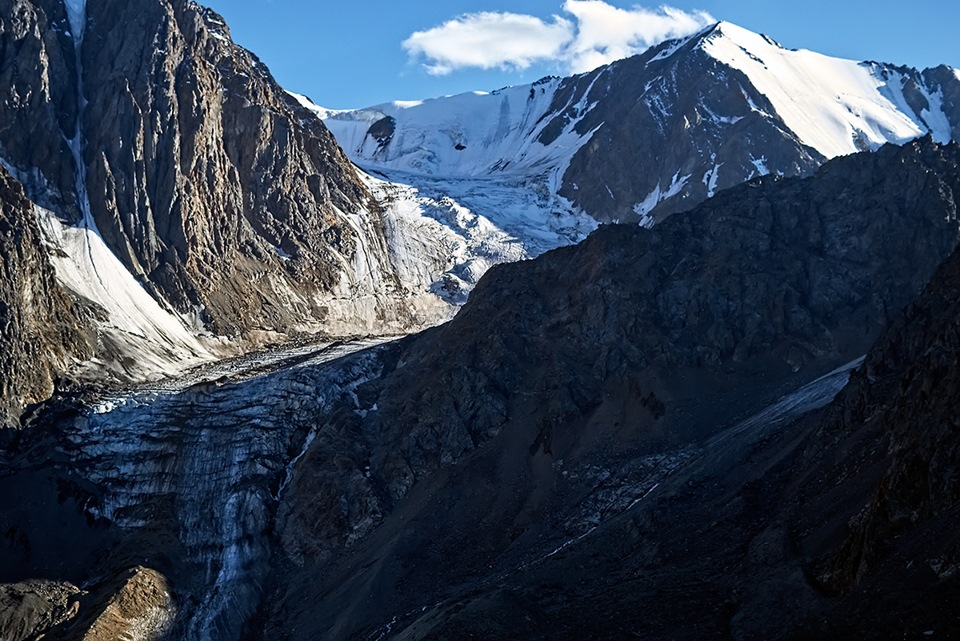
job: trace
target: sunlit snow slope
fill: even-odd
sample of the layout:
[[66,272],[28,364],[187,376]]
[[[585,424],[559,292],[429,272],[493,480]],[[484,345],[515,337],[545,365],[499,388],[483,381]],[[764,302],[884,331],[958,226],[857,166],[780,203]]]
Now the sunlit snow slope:
[[[370,174],[368,181],[387,209],[387,226],[401,229],[402,237],[388,233],[395,247],[421,247],[426,253],[421,269],[445,265],[431,275],[433,291],[452,303],[462,303],[478,279],[493,264],[530,258],[550,249],[582,240],[598,223],[559,194],[559,184],[570,158],[591,136],[575,132],[576,119],[570,120],[550,146],[537,139],[549,122],[548,116],[561,80],[553,77],[537,83],[488,93],[479,92],[416,103],[395,102],[360,111],[336,112],[315,106],[305,96],[293,95],[321,117],[353,160]],[[589,106],[585,104],[567,106],[585,114]]]
[[864,63],[830,57],[806,50],[788,50],[768,38],[724,21],[703,40],[703,50],[719,61],[746,74],[756,88],[769,99],[779,116],[801,141],[829,158],[874,148],[889,142],[902,143],[929,133],[941,144],[953,138],[950,118],[944,112],[943,88],[934,89],[923,82],[912,88],[927,106],[916,113],[904,94],[911,82],[911,71],[877,63]]
[[214,359],[216,344],[204,344],[191,329],[189,323],[149,294],[109,249],[96,231],[88,227],[63,225],[52,213],[36,207],[38,222],[50,249],[50,256],[59,281],[67,290],[97,306],[100,345],[98,351],[100,358],[85,365],[91,375],[96,375],[95,369],[105,369],[119,379],[134,381],[174,375],[188,368]]

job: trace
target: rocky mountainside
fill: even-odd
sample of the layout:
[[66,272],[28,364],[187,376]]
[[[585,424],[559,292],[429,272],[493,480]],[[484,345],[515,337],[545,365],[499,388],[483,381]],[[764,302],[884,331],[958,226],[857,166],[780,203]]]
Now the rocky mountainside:
[[0,369],[4,374],[0,379],[0,428],[18,419],[22,409],[28,405],[46,400],[53,393],[54,379],[74,361],[84,359],[91,354],[93,336],[83,328],[93,310],[86,310],[60,287],[48,258],[41,233],[34,217],[33,205],[26,198],[20,185],[9,176],[5,169],[0,168],[0,323]]
[[[960,74],[946,67],[920,72],[790,50],[727,23],[584,75],[495,92],[332,115],[281,89],[256,57],[233,44],[221,16],[188,0],[0,0],[0,422],[30,428],[0,432],[0,638],[215,641],[337,639],[675,639],[948,638],[960,634],[955,426],[960,165],[957,143]],[[453,322],[395,341],[303,342],[223,360],[224,355],[305,333],[403,333],[442,318],[480,282]],[[159,379],[128,386],[55,385],[65,371],[71,378]],[[378,177],[355,170],[322,120],[355,158]]]
[[133,382],[175,376],[189,368],[264,345],[313,334],[342,335],[406,333],[448,318],[462,294],[444,290],[442,275],[467,245],[432,217],[392,206],[390,189],[357,172],[324,125],[279,86],[256,56],[232,43],[227,26],[216,13],[187,0],[0,0],[0,162],[37,208],[11,222],[39,255],[16,269],[54,269],[21,276],[60,288],[82,313],[83,350],[69,337],[74,317],[64,313],[64,327],[38,322],[29,334],[17,318],[31,315],[20,298],[3,298],[10,311],[11,335],[36,338],[44,365],[22,380],[22,358],[0,371],[8,422],[15,422],[25,403],[41,399],[55,377]]
[[[640,55],[569,78],[546,78],[534,84],[418,102],[396,102],[343,113],[317,109],[352,159],[365,168],[411,184],[430,194],[441,191],[503,227],[523,225],[462,183],[479,179],[541,193],[539,226],[556,227],[555,215],[583,212],[600,222],[641,220],[650,225],[675,212],[687,210],[717,192],[763,174],[807,175],[827,159],[931,134],[942,143],[960,134],[960,77],[956,70],[944,66],[922,71],[880,63],[841,60],[806,51],[787,50],[769,38],[722,21],[687,39],[666,42]],[[574,217],[559,227],[569,235],[584,224]],[[535,242],[537,235],[529,231],[522,238]]]
[[[67,0],[4,0],[0,5],[0,75],[4,88],[0,108],[0,159],[41,210],[41,224],[64,263],[55,265],[60,283],[105,308],[107,318],[96,322],[105,339],[97,355],[128,379],[152,376],[232,351],[239,340],[248,346],[305,332],[340,334],[404,332],[447,317],[450,307],[428,290],[438,257],[405,250],[421,239],[399,222],[384,224],[384,212],[322,123],[278,86],[264,65],[252,54],[232,43],[228,28],[217,14],[188,0]],[[136,300],[134,304],[110,306],[115,289]]]
[[814,560],[808,569],[812,582],[830,594],[839,595],[839,603],[811,627],[811,635],[827,631],[837,638],[877,636],[882,629],[935,629],[936,636],[951,637],[960,634],[960,616],[955,605],[960,589],[960,543],[956,531],[960,508],[957,474],[960,469],[956,419],[960,342],[957,317],[960,297],[960,253],[955,252],[915,302],[885,331],[849,384],[820,422],[807,447],[803,465],[814,467],[801,477],[803,498],[796,517],[803,553]]
[[[770,525],[755,477],[782,463],[796,443],[769,445],[754,471],[732,472],[789,420],[827,403],[846,381],[843,370],[818,378],[862,355],[956,247],[960,148],[923,141],[835,160],[810,179],[766,178],[735,188],[650,230],[629,226],[604,226],[580,245],[491,270],[454,321],[394,348],[381,379],[357,390],[367,414],[334,416],[308,449],[278,509],[276,534],[280,550],[264,634],[279,638],[500,638],[623,638],[633,624],[653,638],[666,629],[681,638],[715,638],[736,612],[737,596],[712,600],[745,581],[735,568],[735,552]],[[662,601],[676,594],[696,612],[711,612],[700,628]],[[752,621],[761,606],[749,599],[742,628],[770,633],[771,620]],[[710,510],[726,519],[713,550],[709,532],[689,526],[717,520]],[[632,597],[624,572],[650,572],[655,575]],[[819,608],[816,594],[802,579],[796,592]],[[686,547],[699,540],[700,557],[687,567]],[[748,503],[743,512],[719,507],[734,500]],[[671,493],[687,501],[673,513]],[[639,507],[659,496],[651,513]],[[729,577],[712,586],[721,567]],[[603,618],[589,615],[603,603]]]

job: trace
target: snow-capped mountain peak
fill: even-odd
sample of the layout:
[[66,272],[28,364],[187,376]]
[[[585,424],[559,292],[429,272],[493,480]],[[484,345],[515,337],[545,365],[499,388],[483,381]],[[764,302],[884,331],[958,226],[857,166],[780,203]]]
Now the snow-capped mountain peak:
[[786,49],[768,37],[757,34],[728,22],[720,22],[700,41],[700,48],[716,60],[745,74],[757,90],[769,99],[781,119],[801,141],[829,158],[878,147],[889,142],[902,143],[930,132],[939,143],[951,140],[950,122],[943,114],[943,93],[923,84],[917,84],[915,100],[925,107],[917,111],[903,93],[912,79],[910,72],[889,66],[830,57],[811,51]]
[[827,159],[931,134],[939,143],[955,138],[960,124],[960,74],[947,66],[923,71],[877,63],[840,59],[805,50],[787,49],[769,36],[757,34],[729,22],[719,22],[688,38],[663,43],[641,55],[565,79],[547,78],[532,84],[408,103],[388,103],[360,110],[336,112],[315,108],[356,165],[392,177],[401,172],[407,182],[423,179],[521,179],[530,189],[551,191],[550,207],[565,203],[564,211],[585,212],[598,221],[643,220],[647,225],[693,205],[719,190],[764,173],[792,175],[809,173]]
[[[453,299],[459,301],[483,271],[476,266],[534,256],[553,247],[579,241],[600,222],[638,222],[649,227],[669,215],[690,208],[719,191],[763,174],[807,175],[828,159],[930,134],[940,143],[956,137],[960,126],[960,75],[948,66],[922,71],[895,66],[834,58],[806,50],[786,49],[773,38],[721,21],[689,37],[663,43],[639,55],[569,78],[548,77],[531,84],[418,101],[386,103],[358,110],[336,111],[317,107],[301,96],[296,98],[321,118],[356,165],[388,182],[399,183],[386,207],[407,224],[422,230],[443,227],[444,241],[434,234],[422,242],[439,251],[457,237],[449,269],[433,284],[436,292],[455,282]],[[418,216],[429,220],[425,225],[414,224]]]

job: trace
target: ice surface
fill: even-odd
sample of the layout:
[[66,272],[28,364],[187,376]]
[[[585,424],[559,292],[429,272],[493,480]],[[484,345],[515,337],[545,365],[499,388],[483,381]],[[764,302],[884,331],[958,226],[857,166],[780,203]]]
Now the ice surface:
[[[392,262],[404,285],[416,289],[427,288],[451,304],[461,304],[482,274],[493,265],[530,258],[557,247],[578,242],[597,227],[597,222],[558,194],[563,176],[574,154],[591,138],[595,130],[582,135],[574,131],[577,121],[591,109],[584,96],[567,106],[576,116],[549,147],[536,140],[550,119],[542,117],[549,111],[560,79],[549,79],[532,84],[488,93],[476,92],[419,102],[395,102],[355,111],[334,111],[313,105],[305,96],[290,94],[324,120],[350,158],[368,174],[364,179],[387,211],[384,219]],[[389,116],[397,124],[388,145],[368,134],[371,125]]]
[[71,31],[75,42],[79,43],[82,39],[85,28],[86,14],[86,0],[63,0],[70,25]]
[[[400,170],[448,178],[478,177],[498,173],[516,174],[547,170],[572,155],[586,142],[568,126],[562,139],[548,146],[541,144],[537,138],[550,119],[541,119],[550,110],[560,79],[549,79],[535,84],[510,87],[491,93],[473,92],[418,102],[394,102],[356,111],[336,112],[314,107],[354,162],[367,168]],[[368,134],[369,126],[388,116],[396,121],[395,134],[387,147]],[[578,105],[583,113],[589,105]]]

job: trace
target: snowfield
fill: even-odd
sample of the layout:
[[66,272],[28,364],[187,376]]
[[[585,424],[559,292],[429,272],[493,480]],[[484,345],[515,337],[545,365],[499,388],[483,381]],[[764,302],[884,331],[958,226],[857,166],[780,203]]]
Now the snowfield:
[[188,322],[171,310],[165,308],[147,292],[106,245],[95,229],[85,226],[67,226],[48,211],[36,206],[36,215],[58,279],[67,290],[96,304],[105,315],[99,324],[101,348],[114,358],[88,363],[87,369],[105,368],[121,380],[136,381],[173,376],[185,370],[216,358],[212,344],[205,344],[195,336]]
[[[580,118],[570,120],[550,146],[537,140],[548,122],[560,78],[549,78],[539,82],[488,93],[476,92],[419,102],[395,102],[355,111],[334,111],[317,106],[304,96],[290,94],[324,121],[351,159],[362,168],[364,179],[388,212],[385,221],[393,255],[397,257],[402,280],[420,286],[429,280],[428,289],[452,304],[462,304],[480,277],[494,264],[532,258],[551,249],[579,242],[598,226],[598,222],[558,194],[563,176],[572,157],[594,134],[580,135],[574,130]],[[592,107],[584,101],[570,106],[582,116]],[[409,252],[420,248],[419,262]]]

